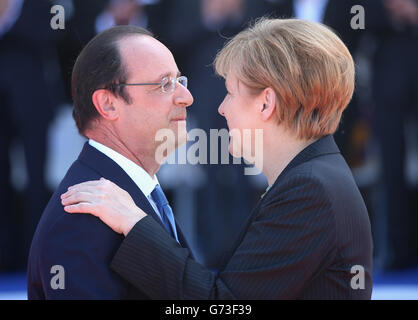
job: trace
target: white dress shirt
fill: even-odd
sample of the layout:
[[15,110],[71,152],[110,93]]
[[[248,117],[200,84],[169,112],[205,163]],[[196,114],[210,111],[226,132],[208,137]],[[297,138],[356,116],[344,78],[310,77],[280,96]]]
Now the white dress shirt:
[[[161,215],[151,195],[151,193],[159,182],[156,176],[152,177],[141,167],[135,163],[119,153],[108,147],[92,139],[89,139],[89,144],[93,147],[107,156],[119,165],[125,172],[134,182],[146,197],[156,213],[161,220]],[[174,230],[176,230],[175,224],[172,220],[170,222]],[[178,233],[174,231],[175,235]]]

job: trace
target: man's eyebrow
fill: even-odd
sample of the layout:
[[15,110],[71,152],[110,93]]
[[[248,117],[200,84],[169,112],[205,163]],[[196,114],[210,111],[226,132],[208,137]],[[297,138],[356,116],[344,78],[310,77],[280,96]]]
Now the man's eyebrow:
[[[158,77],[158,81],[160,81],[162,78],[171,76],[171,72],[166,72],[162,74]],[[181,76],[181,72],[179,71],[177,71],[177,73],[176,77],[180,77]]]

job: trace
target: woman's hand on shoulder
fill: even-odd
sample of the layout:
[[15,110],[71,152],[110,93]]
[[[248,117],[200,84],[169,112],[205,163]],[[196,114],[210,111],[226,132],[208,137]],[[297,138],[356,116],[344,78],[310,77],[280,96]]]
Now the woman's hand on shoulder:
[[147,215],[138,207],[135,204],[129,193],[119,187],[111,181],[101,178],[100,180],[88,181],[69,187],[67,192],[61,195],[61,200],[65,211],[69,213],[86,213],[91,214],[99,218],[117,233],[122,233],[126,236],[137,222]]

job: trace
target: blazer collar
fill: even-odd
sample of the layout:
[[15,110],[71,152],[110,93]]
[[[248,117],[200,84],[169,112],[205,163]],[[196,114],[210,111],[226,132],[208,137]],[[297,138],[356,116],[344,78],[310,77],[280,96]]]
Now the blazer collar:
[[[78,158],[78,160],[86,165],[103,177],[111,181],[129,193],[137,206],[141,208],[145,213],[151,216],[162,226],[163,225],[160,219],[157,215],[146,197],[135,183],[118,164],[107,156],[90,145],[86,142]],[[179,238],[185,241],[181,231],[176,223],[177,230]]]
[[332,135],[328,135],[319,139],[303,149],[300,153],[295,156],[285,168],[276,180],[275,185],[279,178],[283,177],[293,168],[316,157],[328,154],[334,154],[341,153]]

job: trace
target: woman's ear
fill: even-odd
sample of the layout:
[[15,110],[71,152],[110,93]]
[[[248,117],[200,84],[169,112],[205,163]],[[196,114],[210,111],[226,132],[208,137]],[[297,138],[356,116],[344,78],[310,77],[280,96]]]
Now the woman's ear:
[[101,116],[105,119],[111,121],[117,120],[119,116],[118,109],[115,107],[114,102],[114,96],[108,90],[104,89],[99,89],[95,91],[94,92],[92,96],[92,101],[96,109]]
[[268,121],[270,118],[274,116],[276,108],[276,95],[274,91],[274,90],[269,87],[265,89],[264,89],[262,93],[262,105],[260,111],[261,109],[261,120],[266,121]]

